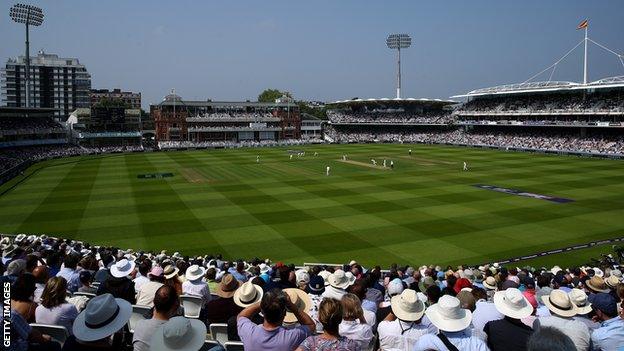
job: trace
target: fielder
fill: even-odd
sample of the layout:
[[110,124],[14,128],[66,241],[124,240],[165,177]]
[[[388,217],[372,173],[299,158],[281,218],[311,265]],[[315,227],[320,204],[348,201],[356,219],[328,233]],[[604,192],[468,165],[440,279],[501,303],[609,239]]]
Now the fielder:
[[290,159],[291,161],[293,157],[293,156],[291,153],[289,157]]
[[327,166],[326,169],[326,176],[329,176],[330,174],[330,166]]
[[391,159],[390,164],[390,168],[393,169],[394,169],[394,163]]
[[256,162],[259,163],[260,161],[260,157],[261,156],[257,155]]
[[468,167],[467,162],[464,161],[463,164],[463,171],[468,171]]
[[383,167],[386,168],[387,167],[386,163],[386,159],[384,159],[383,162]]
[[410,148],[408,151],[409,156],[413,155],[412,154],[412,150]]
[[315,157],[318,156],[318,152],[315,152],[314,155]]
[[377,163],[375,159],[371,159],[372,164],[375,166],[377,165]]

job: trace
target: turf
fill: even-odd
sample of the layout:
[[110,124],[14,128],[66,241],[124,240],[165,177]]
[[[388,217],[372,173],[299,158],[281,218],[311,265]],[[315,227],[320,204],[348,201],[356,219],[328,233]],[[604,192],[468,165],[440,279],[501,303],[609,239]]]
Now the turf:
[[[477,264],[598,239],[617,237],[624,233],[624,163],[618,161],[440,146],[367,144],[363,145],[324,145],[293,148],[306,151],[306,157],[289,159],[288,148],[274,148],[144,153],[83,157],[46,161],[32,167],[24,175],[0,187],[0,233],[44,233],[88,241],[95,244],[141,249],[179,251],[185,254],[221,254],[229,258],[267,257],[288,262],[343,262],[354,259],[366,264],[408,263],[413,264]],[[576,200],[562,204],[481,189],[471,186],[478,183],[518,189]],[[395,170],[368,167],[371,158],[394,160]],[[169,178],[139,179],[137,175],[170,172],[175,175]],[[461,172],[462,161],[467,161],[472,169],[468,172]],[[339,162],[344,153],[353,163]],[[326,165],[331,166],[331,176],[325,176]],[[414,152],[410,158],[406,151],[411,148]]]

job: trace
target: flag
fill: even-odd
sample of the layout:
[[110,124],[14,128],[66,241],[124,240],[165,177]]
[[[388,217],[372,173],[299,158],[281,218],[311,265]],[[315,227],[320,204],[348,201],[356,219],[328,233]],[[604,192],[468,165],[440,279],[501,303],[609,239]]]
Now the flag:
[[585,20],[583,21],[578,25],[577,30],[584,29],[588,27],[588,20]]

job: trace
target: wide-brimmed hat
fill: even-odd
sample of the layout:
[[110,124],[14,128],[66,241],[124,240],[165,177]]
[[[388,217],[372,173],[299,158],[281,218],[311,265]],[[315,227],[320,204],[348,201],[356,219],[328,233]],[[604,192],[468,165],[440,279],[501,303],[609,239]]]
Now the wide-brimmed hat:
[[553,275],[555,275],[559,272],[563,270],[558,266],[557,265],[553,267],[550,271]]
[[249,306],[261,300],[263,295],[263,291],[261,287],[250,282],[252,281],[247,281],[240,286],[234,293],[234,302],[239,306],[244,308]]
[[226,274],[222,277],[221,281],[217,287],[215,293],[219,296],[225,298],[229,298],[233,296],[235,292],[240,286],[241,283],[231,274]]
[[476,269],[474,271],[473,269],[474,278],[474,282],[477,283],[482,283],[484,278],[483,279],[483,274],[480,270]]
[[483,285],[486,290],[496,290],[497,288],[497,284],[496,280],[493,276],[489,276],[483,281]]
[[435,285],[435,281],[434,281],[433,277],[429,276],[425,276],[418,284],[419,288],[421,292],[425,292],[428,287]]
[[356,281],[357,279],[353,274],[352,272],[348,271],[346,272],[345,273],[346,278],[347,277],[349,282],[349,286],[353,285]]
[[82,341],[93,341],[105,338],[113,334],[124,327],[130,318],[132,311],[132,305],[124,299],[114,298],[110,292],[93,298],[87,303],[86,307],[76,318],[73,324],[72,331],[76,338]]
[[205,324],[201,320],[182,317],[178,316],[170,319],[165,323],[157,328],[151,338],[150,343],[151,350],[174,351],[192,351],[199,350],[205,342],[207,329]]
[[185,274],[185,278],[189,281],[193,281],[201,279],[204,275],[206,271],[205,268],[202,267],[198,265],[192,265],[186,270]]
[[604,273],[603,270],[597,267],[593,267],[594,275],[602,278],[604,277]]
[[585,285],[591,290],[597,292],[599,292],[608,293],[610,289],[607,287],[605,282],[603,278],[596,275],[590,279],[585,281]]
[[302,269],[298,269],[300,270],[295,271],[295,275],[296,281],[297,284],[301,283],[308,284],[310,280],[310,276],[307,270]]
[[542,301],[547,308],[554,314],[564,317],[571,317],[577,314],[577,309],[575,304],[571,301],[569,296],[564,290],[556,289],[551,291],[549,295],[541,297]]
[[327,286],[329,285],[329,281],[328,280],[331,275],[332,274],[328,271],[323,270],[318,273],[318,275],[322,277],[324,281],[324,285]]
[[613,275],[610,275],[608,278],[604,279],[606,285],[611,289],[616,289],[620,282],[620,279],[617,277]]
[[610,273],[611,276],[614,276],[621,280],[623,276],[623,275],[620,269],[613,269]]
[[110,272],[113,277],[120,278],[128,276],[134,269],[135,267],[135,262],[127,260],[128,259],[123,259],[119,261],[118,261],[113,265],[111,266],[110,271]]
[[505,290],[496,292],[493,299],[496,309],[502,314],[509,317],[517,319],[525,318],[531,315],[533,311],[533,307],[526,298],[525,298],[520,290],[515,288],[509,288]]
[[[289,298],[299,311],[303,311],[308,312],[311,306],[311,300],[308,294],[303,291],[304,290],[293,288],[288,288],[283,290],[284,293],[288,294]],[[297,322],[297,318],[292,312],[288,311],[287,312],[284,319],[284,323],[288,323],[288,324]]]
[[391,300],[391,305],[392,313],[400,320],[413,322],[421,319],[425,312],[425,305],[418,297],[416,291],[410,289],[406,289],[399,295],[393,296]]
[[582,290],[574,288],[568,294],[569,297],[572,303],[576,306],[577,310],[577,314],[581,314],[582,315],[587,314],[592,311],[591,303],[589,303],[587,294]]
[[438,303],[431,305],[425,312],[426,315],[433,324],[440,330],[450,332],[456,332],[466,329],[470,324],[472,319],[472,315],[471,311],[460,307],[460,301],[455,297],[448,295],[443,295],[438,301]]
[[271,267],[268,265],[264,263],[261,263],[259,266],[260,274],[264,274],[267,273],[267,274],[271,271]]
[[18,243],[24,240],[25,238],[26,240],[26,234],[25,234],[21,233],[23,234],[18,234],[15,238],[15,242]]
[[148,274],[148,276],[161,277],[163,274],[163,268],[159,266],[156,266],[152,268]]
[[164,268],[164,272],[163,272],[166,279],[170,279],[174,277],[178,274],[179,270],[180,269],[172,265],[168,265]]
[[343,270],[338,269],[328,277],[327,281],[328,281],[329,285],[339,289],[346,289],[350,284],[349,278],[348,278]]

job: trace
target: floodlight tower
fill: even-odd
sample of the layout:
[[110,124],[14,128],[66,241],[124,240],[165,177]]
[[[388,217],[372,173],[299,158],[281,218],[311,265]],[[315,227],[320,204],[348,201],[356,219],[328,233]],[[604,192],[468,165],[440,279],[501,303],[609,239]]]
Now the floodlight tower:
[[398,68],[397,75],[397,81],[396,98],[398,99],[400,98],[401,80],[401,66],[400,55],[401,49],[408,48],[411,46],[411,37],[407,34],[390,34],[387,39],[386,42],[388,48],[397,50],[397,64]]
[[26,33],[25,50],[25,87],[26,91],[25,102],[25,107],[30,107],[30,71],[29,36],[29,26],[39,26],[43,23],[44,17],[42,9],[35,6],[18,3],[14,5],[10,8],[10,16],[15,22],[25,24]]

